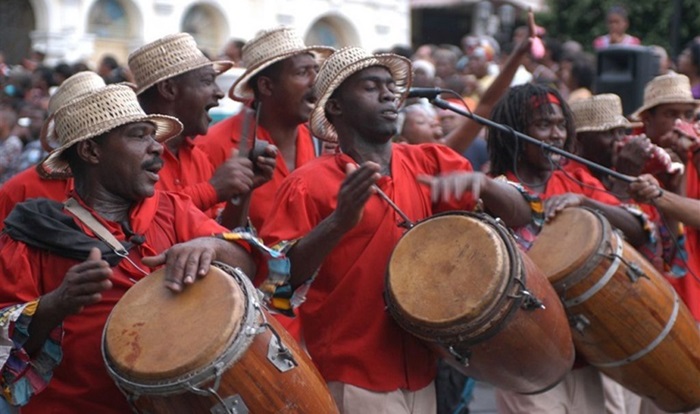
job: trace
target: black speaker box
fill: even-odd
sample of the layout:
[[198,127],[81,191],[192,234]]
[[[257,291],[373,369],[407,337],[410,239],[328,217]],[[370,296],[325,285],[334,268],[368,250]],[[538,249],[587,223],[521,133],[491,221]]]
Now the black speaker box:
[[654,54],[651,48],[642,46],[613,46],[597,51],[597,75],[595,85],[595,94],[612,93],[619,95],[622,101],[624,115],[629,115],[643,105],[644,86],[657,75],[659,66],[658,57]]

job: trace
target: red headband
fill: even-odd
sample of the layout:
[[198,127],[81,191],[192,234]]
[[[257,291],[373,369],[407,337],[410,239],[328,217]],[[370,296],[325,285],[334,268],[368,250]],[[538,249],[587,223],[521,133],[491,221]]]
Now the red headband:
[[545,98],[544,98],[537,96],[533,96],[531,100],[531,103],[533,107],[533,109],[535,109],[539,108],[542,104],[546,103],[551,104],[561,105],[560,101],[553,93],[549,92],[548,91]]

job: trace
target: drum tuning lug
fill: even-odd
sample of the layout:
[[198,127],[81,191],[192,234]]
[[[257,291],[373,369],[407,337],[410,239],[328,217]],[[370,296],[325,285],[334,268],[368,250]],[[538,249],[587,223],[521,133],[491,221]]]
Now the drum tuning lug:
[[249,410],[245,404],[242,398],[238,395],[234,395],[226,398],[210,409],[211,414],[248,414]]
[[585,329],[590,325],[590,320],[583,315],[579,314],[575,315],[569,317],[569,322],[572,328],[573,328],[581,334],[583,334]]
[[281,372],[286,372],[294,368],[298,365],[293,356],[289,348],[285,347],[278,334],[272,326],[269,327],[272,334],[268,347],[267,359]]
[[521,293],[523,300],[521,307],[526,310],[541,309],[546,309],[546,308],[542,301],[541,301],[533,295],[527,290],[522,290]]
[[628,263],[628,268],[626,272],[627,276],[629,277],[632,282],[636,282],[640,277],[647,277],[638,264],[634,262],[630,262],[632,263]]
[[461,364],[465,367],[469,367],[470,363],[469,359],[471,356],[471,352],[467,351],[464,352],[464,355],[455,350],[453,346],[452,346],[447,347],[447,348],[450,354]]

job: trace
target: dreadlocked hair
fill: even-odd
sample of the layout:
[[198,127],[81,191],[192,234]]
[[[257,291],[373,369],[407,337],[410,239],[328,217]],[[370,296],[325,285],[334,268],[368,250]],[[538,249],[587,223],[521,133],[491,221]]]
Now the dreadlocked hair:
[[[529,83],[513,87],[496,104],[491,115],[491,120],[495,122],[506,126],[514,131],[526,134],[536,115],[550,115],[553,111],[552,105],[548,104],[534,105],[538,102],[549,102],[548,94],[553,95],[559,101],[566,123],[567,136],[564,146],[565,151],[569,149],[575,135],[575,127],[572,112],[557,90],[549,87]],[[493,127],[488,127],[488,133],[487,146],[489,155],[491,172],[494,176],[501,175],[514,170],[519,157],[523,152],[525,142],[519,140],[512,131],[502,131]]]

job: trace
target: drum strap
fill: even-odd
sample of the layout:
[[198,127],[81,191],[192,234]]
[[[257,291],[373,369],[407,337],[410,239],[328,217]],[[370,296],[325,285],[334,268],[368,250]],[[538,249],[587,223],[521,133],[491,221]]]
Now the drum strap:
[[90,212],[81,205],[72,197],[67,200],[64,203],[65,208],[69,211],[84,224],[94,232],[96,236],[104,242],[117,254],[124,257],[129,253],[124,247]]
[[[65,208],[69,211],[84,224],[94,232],[96,236],[110,247],[114,252],[118,256],[125,259],[129,263],[144,276],[148,276],[149,272],[145,271],[130,258],[128,250],[113,236],[107,228],[103,225],[86,209],[72,197],[64,202]],[[129,280],[135,283],[135,279],[129,277]]]

